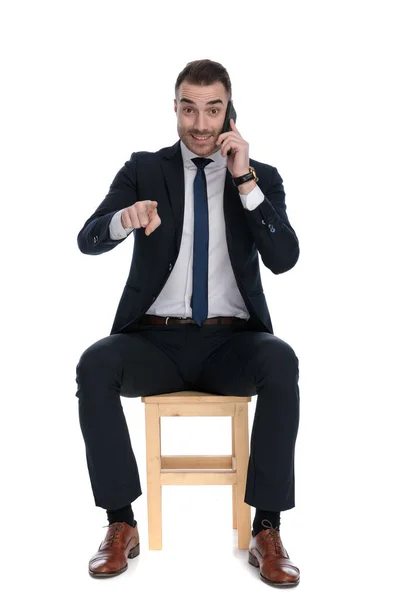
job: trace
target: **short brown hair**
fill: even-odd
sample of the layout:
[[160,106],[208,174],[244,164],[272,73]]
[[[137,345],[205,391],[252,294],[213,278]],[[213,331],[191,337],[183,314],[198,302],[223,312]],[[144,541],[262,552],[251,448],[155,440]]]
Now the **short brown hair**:
[[220,63],[207,59],[202,59],[189,62],[179,74],[175,86],[175,97],[177,97],[178,91],[180,86],[183,81],[187,81],[189,84],[202,85],[210,85],[218,81],[222,83],[228,94],[228,100],[231,100],[232,94],[231,82],[228,72]]

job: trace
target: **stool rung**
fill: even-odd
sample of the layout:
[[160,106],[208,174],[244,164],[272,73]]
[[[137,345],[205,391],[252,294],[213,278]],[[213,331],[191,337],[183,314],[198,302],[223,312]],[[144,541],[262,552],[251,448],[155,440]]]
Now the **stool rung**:
[[230,455],[163,455],[161,458],[161,470],[168,469],[182,469],[186,470],[201,469],[221,469],[236,470],[235,458]]
[[234,485],[236,482],[236,473],[231,471],[214,471],[202,470],[196,471],[184,470],[161,471],[160,476],[160,484],[163,485]]
[[235,405],[232,403],[215,403],[213,404],[198,404],[192,403],[186,404],[182,403],[176,404],[159,404],[158,409],[159,417],[185,416],[189,417],[200,416],[235,416]]

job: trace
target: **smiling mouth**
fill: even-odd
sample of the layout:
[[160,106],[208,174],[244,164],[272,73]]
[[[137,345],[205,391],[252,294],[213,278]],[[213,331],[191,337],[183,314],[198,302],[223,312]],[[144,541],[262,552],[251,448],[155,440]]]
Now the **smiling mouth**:
[[206,140],[211,139],[212,135],[211,134],[207,136],[197,136],[193,134],[191,134],[192,138],[196,140],[197,141],[208,141]]

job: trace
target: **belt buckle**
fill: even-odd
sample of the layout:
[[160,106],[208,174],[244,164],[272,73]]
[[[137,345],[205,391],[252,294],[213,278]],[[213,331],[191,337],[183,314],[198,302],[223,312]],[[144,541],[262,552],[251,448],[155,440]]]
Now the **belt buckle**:
[[[174,318],[179,319],[183,321],[183,320],[187,320],[187,318],[178,316],[179,317],[171,317]],[[169,316],[165,318],[165,324],[168,324],[168,319],[172,318],[170,317],[172,316]]]

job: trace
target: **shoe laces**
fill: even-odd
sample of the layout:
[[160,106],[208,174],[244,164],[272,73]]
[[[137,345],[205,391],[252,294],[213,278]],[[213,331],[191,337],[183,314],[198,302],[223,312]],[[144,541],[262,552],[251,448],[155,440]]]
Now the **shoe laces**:
[[123,524],[120,522],[116,522],[102,527],[107,527],[111,529],[111,533],[110,536],[107,541],[112,547],[114,543],[118,541],[120,533],[121,532],[123,528]]
[[285,551],[284,550],[280,536],[280,533],[278,529],[273,527],[271,522],[266,519],[262,519],[261,524],[266,528],[262,531],[265,531],[267,536],[272,540],[275,553],[277,554]]

